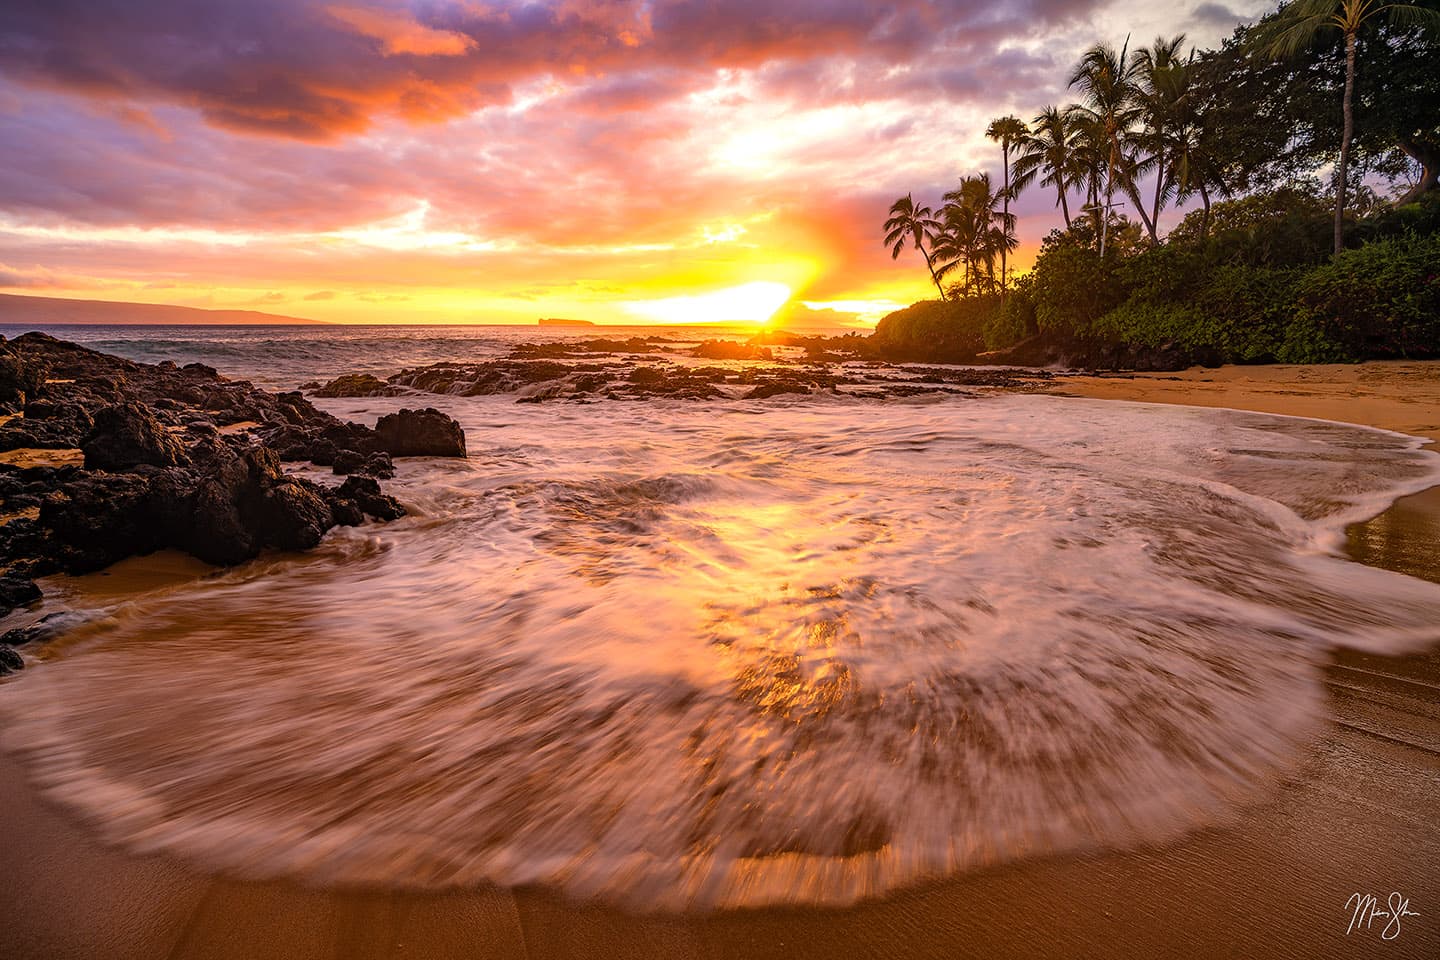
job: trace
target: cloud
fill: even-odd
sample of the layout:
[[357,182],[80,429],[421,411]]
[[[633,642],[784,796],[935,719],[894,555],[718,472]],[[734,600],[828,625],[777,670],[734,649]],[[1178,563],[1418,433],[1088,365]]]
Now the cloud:
[[464,34],[426,26],[398,12],[362,7],[333,5],[326,8],[329,14],[361,35],[381,41],[385,53],[392,55],[401,54],[413,54],[419,56],[455,56],[463,54],[474,46],[474,41]]
[[315,291],[303,297],[304,301],[322,301],[333,300],[337,295],[335,291],[329,290]]
[[1196,7],[1191,13],[1191,17],[1196,23],[1218,26],[1234,26],[1247,19],[1221,3],[1215,2],[1205,2]]

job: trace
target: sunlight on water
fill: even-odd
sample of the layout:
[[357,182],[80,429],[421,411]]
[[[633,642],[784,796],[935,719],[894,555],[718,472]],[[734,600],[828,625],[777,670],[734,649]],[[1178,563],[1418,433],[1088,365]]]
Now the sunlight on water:
[[[116,842],[254,876],[297,874],[313,881],[426,886],[540,883],[645,909],[794,902],[838,903],[1015,856],[1160,839],[1217,819],[1234,803],[1260,795],[1297,761],[1321,719],[1320,664],[1331,645],[1396,651],[1438,638],[1440,587],[1337,558],[1344,525],[1436,480],[1438,458],[1395,434],[1228,412],[1026,397],[878,404],[839,399],[753,404],[616,403],[542,410],[482,397],[442,398],[470,435],[469,462],[405,462],[392,489],[413,511],[397,524],[337,531],[312,555],[271,559],[124,603],[53,649],[54,659],[7,685],[0,709],[5,734],[51,794]],[[331,401],[340,414],[374,418],[399,400]]]

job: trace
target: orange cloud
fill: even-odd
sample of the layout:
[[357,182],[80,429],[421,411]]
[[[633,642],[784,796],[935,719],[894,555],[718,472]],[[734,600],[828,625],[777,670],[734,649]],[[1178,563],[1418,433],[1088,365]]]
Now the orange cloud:
[[474,46],[473,40],[463,34],[426,26],[400,13],[362,7],[333,5],[326,8],[326,12],[361,35],[381,41],[387,55],[407,54],[419,56],[456,56],[466,53]]

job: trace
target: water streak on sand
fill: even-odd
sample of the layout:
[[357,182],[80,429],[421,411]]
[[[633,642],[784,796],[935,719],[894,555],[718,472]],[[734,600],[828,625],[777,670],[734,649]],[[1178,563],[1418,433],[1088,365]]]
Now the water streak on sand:
[[[393,488],[414,514],[393,525],[336,531],[315,554],[270,560],[121,604],[62,643],[0,696],[0,725],[51,795],[122,843],[252,875],[299,874],[312,880],[414,885],[542,883],[639,907],[681,908],[793,901],[836,903],[1013,856],[1161,838],[1206,822],[1275,781],[1322,719],[1318,663],[1335,644],[1393,652],[1440,638],[1440,587],[1337,558],[1343,526],[1437,480],[1439,457],[1392,433],[1230,412],[1027,397],[879,404],[837,399],[695,406],[667,401],[540,410],[480,396],[443,399],[470,434],[469,462],[406,462]],[[374,418],[399,400],[330,401],[333,412]]]

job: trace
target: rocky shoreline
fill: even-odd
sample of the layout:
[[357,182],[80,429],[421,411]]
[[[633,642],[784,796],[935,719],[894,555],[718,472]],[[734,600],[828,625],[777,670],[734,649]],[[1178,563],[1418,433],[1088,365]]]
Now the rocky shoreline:
[[[396,519],[406,512],[378,483],[394,475],[393,456],[466,456],[465,436],[457,423],[435,409],[405,410],[383,417],[374,429],[322,413],[298,392],[273,393],[224,377],[205,365],[143,364],[100,353],[37,332],[0,343],[0,470],[0,616],[41,598],[35,578],[57,573],[80,574],[101,569],[124,558],[171,547],[216,565],[235,565],[268,550],[307,550],[335,526]],[[23,662],[9,646],[45,635],[39,623],[0,636],[0,674]],[[344,480],[334,487],[284,473],[281,463],[301,461],[329,467]]]
[[318,397],[403,396],[418,392],[457,396],[515,394],[517,402],[677,399],[692,400],[758,400],[784,394],[808,395],[826,392],[871,399],[965,392],[962,387],[1030,388],[1053,377],[1047,371],[904,365],[874,358],[867,340],[856,337],[803,337],[769,334],[746,343],[713,340],[682,348],[663,338],[594,339],[518,345],[504,358],[464,363],[442,362],[402,370],[384,379],[368,374],[345,374],[326,383],[313,382],[301,388]]

